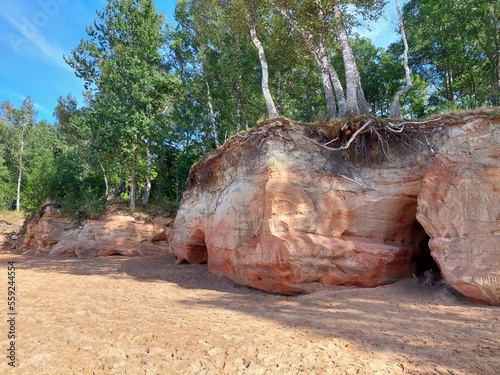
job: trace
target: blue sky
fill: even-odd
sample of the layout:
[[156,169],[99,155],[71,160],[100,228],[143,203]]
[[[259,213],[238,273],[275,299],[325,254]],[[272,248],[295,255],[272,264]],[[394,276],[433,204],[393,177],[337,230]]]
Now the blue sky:
[[[73,69],[64,62],[63,55],[69,55],[85,35],[85,26],[90,25],[97,19],[96,10],[101,10],[106,6],[107,0],[2,0],[0,12],[0,103],[8,100],[18,108],[26,96],[31,96],[35,103],[39,120],[44,119],[54,123],[53,112],[59,96],[66,96],[69,92],[78,99],[79,105],[83,103],[81,94],[83,90],[83,82],[75,76]],[[358,30],[359,33],[370,38],[378,46],[385,47],[398,38],[395,31],[397,17],[394,4],[390,2],[386,7],[386,19],[379,20],[368,29]],[[166,14],[168,23],[174,23],[173,14],[176,0],[155,0],[158,10]]]

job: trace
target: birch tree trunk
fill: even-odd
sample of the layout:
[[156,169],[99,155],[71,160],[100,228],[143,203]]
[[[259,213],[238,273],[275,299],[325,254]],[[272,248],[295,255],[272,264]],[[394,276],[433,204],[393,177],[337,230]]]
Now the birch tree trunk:
[[20,193],[21,189],[22,173],[23,172],[21,167],[20,166],[18,177],[17,185],[16,200],[16,211],[20,212]]
[[212,101],[213,100],[211,94],[210,86],[207,80],[205,80],[207,90],[207,94],[209,113],[209,121],[212,131],[212,135],[214,138],[215,143],[216,147],[219,147],[220,145],[218,131],[213,108]]
[[239,133],[243,128],[243,115],[242,104],[241,83],[241,74],[239,74],[238,77],[238,83],[236,87],[236,108],[237,128],[237,132]]
[[266,104],[269,118],[274,118],[278,116],[278,113],[269,88],[269,74],[267,61],[264,49],[260,40],[258,39],[255,26],[252,22],[248,22],[248,26],[250,31],[251,38],[254,45],[257,48],[262,72],[262,89]]
[[150,196],[152,183],[151,184],[152,176],[152,155],[150,151],[150,150],[149,140],[146,145],[147,167],[146,180],[146,184],[144,194],[142,200],[142,206],[144,207],[148,204]]
[[100,161],[99,163],[100,167],[103,172],[103,176],[105,185],[104,204],[106,204],[108,198],[109,192],[109,183],[107,174],[105,169],[102,163]]
[[24,164],[24,141],[25,143],[24,136],[24,127],[21,127],[21,128],[20,151],[18,159],[18,164],[19,170],[17,183],[16,198],[16,211],[18,212],[20,211],[21,195],[20,197],[21,191],[21,186],[23,174]]
[[412,83],[410,71],[408,63],[408,51],[409,49],[406,36],[405,31],[402,14],[400,9],[398,0],[395,0],[396,7],[399,19],[400,30],[403,41],[404,47],[404,58],[403,63],[405,71],[406,79],[406,86],[395,94],[390,110],[389,118],[401,118],[401,109],[400,98],[408,92],[412,86]]
[[136,172],[137,166],[137,151],[138,150],[134,149],[133,160],[133,162],[131,170],[131,182],[130,201],[130,205],[129,207],[132,211],[136,209],[136,205],[137,183],[137,170]]
[[[328,55],[324,40],[324,36],[321,36],[319,44],[317,47],[317,51],[318,57],[317,61],[322,71],[322,77],[324,70],[327,75],[322,79],[329,79],[329,84],[335,94],[335,97],[337,101],[338,109],[338,116],[343,117],[346,112],[346,102],[344,90],[338,75],[331,62]],[[335,99],[333,99],[333,111],[329,111],[329,119],[332,119],[336,117],[335,108]],[[325,93],[325,99],[327,96],[327,92],[324,89]],[[324,88],[326,83],[324,82]],[[329,91],[328,95],[330,95]],[[328,97],[327,101],[328,104]]]
[[346,80],[346,93],[347,111],[351,115],[365,114],[369,112],[368,107],[361,84],[359,72],[357,66],[343,21],[339,5],[338,4],[334,6],[334,16],[337,23],[337,33],[341,46],[345,70]]
[[324,35],[320,36],[319,44],[316,42],[312,34],[301,27],[296,20],[292,18],[286,10],[275,4],[274,7],[287,21],[294,29],[298,31],[307,47],[314,56],[322,75],[323,89],[328,112],[328,118],[332,119],[337,116],[337,112],[335,103],[335,99],[337,100],[338,110],[338,116],[344,116],[346,109],[346,102],[343,88],[337,73],[332,64],[328,56],[324,39]]

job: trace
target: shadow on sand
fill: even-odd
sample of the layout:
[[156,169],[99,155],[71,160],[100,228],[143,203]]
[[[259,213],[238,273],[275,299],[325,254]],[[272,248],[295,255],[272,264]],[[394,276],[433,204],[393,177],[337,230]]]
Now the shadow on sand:
[[4,262],[11,258],[15,260],[18,268],[42,272],[52,272],[80,275],[99,275],[116,278],[131,278],[138,282],[171,283],[188,290],[208,290],[218,292],[218,298],[200,298],[186,299],[181,302],[188,307],[201,307],[222,309],[241,312],[250,318],[254,316],[277,322],[282,325],[305,333],[313,333],[327,339],[339,339],[346,340],[369,352],[390,352],[411,363],[425,363],[438,369],[435,373],[453,373],[467,367],[469,374],[500,374],[500,308],[482,305],[468,301],[445,286],[427,286],[411,279],[387,286],[369,289],[346,288],[293,297],[273,295],[238,285],[226,278],[221,278],[208,272],[206,265],[176,265],[174,255],[168,255],[140,258],[113,257],[85,259],[69,258],[28,257],[1,255]]

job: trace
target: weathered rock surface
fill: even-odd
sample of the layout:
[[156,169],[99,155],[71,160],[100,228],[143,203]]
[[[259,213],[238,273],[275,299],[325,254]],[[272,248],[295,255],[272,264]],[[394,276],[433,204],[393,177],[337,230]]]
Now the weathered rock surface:
[[371,287],[393,282],[412,274],[412,256],[425,234],[416,220],[417,198],[424,170],[418,159],[402,168],[401,161],[365,166],[361,163],[349,163],[339,154],[319,148],[301,136],[301,128],[285,120],[279,120],[254,130],[256,136],[249,135],[235,138],[202,161],[194,170],[175,222],[171,238],[171,245],[179,261],[186,260],[191,263],[207,262],[210,271],[230,278],[237,282],[270,292],[291,294],[318,290],[330,285],[349,285]]
[[487,118],[471,118],[466,125],[449,129],[450,136],[440,149],[432,165],[426,171],[419,199],[417,218],[431,237],[430,245],[431,253],[440,267],[443,276],[449,284],[469,298],[477,301],[500,305],[500,131],[499,120],[495,122]]
[[81,258],[117,255],[130,256],[158,255],[167,253],[169,249],[167,235],[169,230],[170,218],[156,217],[149,222],[119,213],[111,213],[98,220],[88,220],[76,226],[69,220],[61,216],[59,206],[45,206],[42,215],[38,218],[28,221],[25,233],[19,236],[17,244],[17,252],[23,254],[76,255]]
[[210,154],[193,168],[170,238],[172,248],[179,262],[186,261],[193,263],[207,262],[210,271],[245,285],[271,292],[290,294],[308,292],[334,285],[376,286],[392,282],[412,274],[412,258],[418,253],[420,243],[428,234],[433,257],[437,260],[444,277],[451,285],[469,298],[488,303],[499,304],[500,270],[499,212],[500,206],[498,120],[487,114],[457,119],[454,127],[436,125],[425,138],[420,149],[399,155],[385,151],[386,160],[378,163],[356,162],[348,152],[327,151],[305,139],[303,127],[281,119],[254,129],[249,133],[235,138]]
[[25,222],[25,232],[18,235],[16,246],[16,251],[21,254],[33,254],[48,253],[53,246],[58,243],[65,233],[66,228],[70,226],[70,221],[61,216],[61,208],[57,205],[46,205],[41,210],[40,216],[34,218]]
[[18,233],[21,229],[23,224],[23,220],[18,219],[10,220],[9,221],[0,219],[0,252],[9,252],[15,248]]

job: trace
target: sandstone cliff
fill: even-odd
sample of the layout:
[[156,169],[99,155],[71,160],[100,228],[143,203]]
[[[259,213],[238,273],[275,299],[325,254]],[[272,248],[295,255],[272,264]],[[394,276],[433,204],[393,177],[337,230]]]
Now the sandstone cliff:
[[431,238],[429,244],[432,255],[438,264],[442,274],[449,284],[466,296],[474,300],[500,305],[500,121],[486,118],[470,118],[463,125],[450,128],[448,134],[432,164],[425,172],[423,183],[418,199],[418,209],[417,218]]
[[26,222],[25,232],[18,236],[15,251],[20,254],[28,254],[32,255],[43,254],[56,256],[63,255],[76,255],[81,258],[118,255],[127,256],[140,256],[165,254],[169,249],[167,240],[168,226],[172,219],[159,216],[146,221],[142,218],[138,218],[118,212],[110,211],[102,218],[98,220],[88,220],[76,225],[68,219],[62,216],[60,208],[56,205],[46,205],[39,216]]
[[388,124],[367,117],[356,123],[300,125],[285,119],[275,119],[229,141],[206,157],[192,169],[187,188],[170,237],[171,246],[179,261],[194,263],[208,262],[209,270],[243,284],[271,292],[290,294],[308,292],[335,285],[375,286],[390,283],[415,273],[414,261],[431,237],[430,248],[446,280],[469,298],[500,305],[499,192],[500,167],[499,122],[490,112],[457,118],[438,118],[424,122]]

